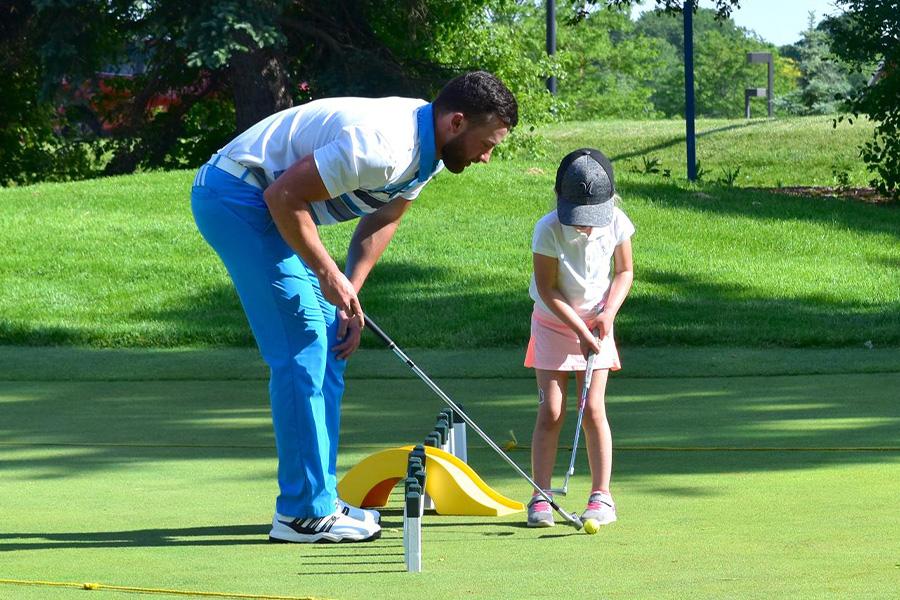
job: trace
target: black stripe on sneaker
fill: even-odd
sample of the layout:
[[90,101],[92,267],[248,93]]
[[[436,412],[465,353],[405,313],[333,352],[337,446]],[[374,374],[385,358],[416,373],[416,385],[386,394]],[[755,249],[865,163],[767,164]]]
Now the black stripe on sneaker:
[[338,517],[332,515],[328,517],[301,519],[295,519],[292,521],[279,521],[289,527],[297,533],[305,535],[313,535],[318,533],[330,531]]
[[338,518],[336,515],[332,515],[322,527],[320,531],[328,532],[331,530]]

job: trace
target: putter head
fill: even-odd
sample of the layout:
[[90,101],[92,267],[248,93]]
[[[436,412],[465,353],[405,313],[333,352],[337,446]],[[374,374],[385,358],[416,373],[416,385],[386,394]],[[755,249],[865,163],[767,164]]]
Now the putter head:
[[575,513],[570,514],[571,519],[569,521],[576,530],[579,531],[583,529],[583,523],[580,517]]
[[574,473],[574,468],[570,467],[566,474],[562,488],[550,488],[549,491],[555,494],[558,494],[562,496],[567,496],[568,484],[569,479]]

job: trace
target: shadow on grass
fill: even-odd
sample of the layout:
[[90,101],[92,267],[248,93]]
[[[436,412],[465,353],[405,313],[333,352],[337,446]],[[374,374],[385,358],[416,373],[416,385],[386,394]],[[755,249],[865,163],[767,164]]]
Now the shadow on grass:
[[0,343],[36,346],[54,346],[59,345],[115,347],[170,347],[197,344],[236,346],[255,346],[254,340],[234,288],[229,283],[201,290],[161,311],[134,310],[115,317],[119,321],[117,331],[109,331],[104,322],[95,327],[32,325],[0,318]]
[[624,198],[631,194],[637,194],[647,197],[656,204],[691,210],[701,215],[705,214],[739,216],[761,221],[803,221],[865,233],[881,234],[893,238],[900,238],[900,203],[872,204],[836,198],[807,198],[778,193],[777,188],[768,190],[760,189],[708,185],[696,190],[686,189],[670,184],[658,182],[639,182],[631,181],[622,183]]
[[895,346],[900,344],[900,302],[886,303],[875,307],[857,302],[837,301],[824,295],[812,295],[796,298],[773,298],[762,296],[754,289],[740,285],[715,283],[704,279],[701,271],[694,275],[644,268],[640,274],[642,283],[654,284],[664,291],[652,297],[636,295],[628,299],[627,308],[617,320],[617,340],[626,345],[704,345],[712,339],[729,346],[861,347],[869,340],[880,346]]
[[[116,548],[193,547],[268,545],[268,525],[224,525],[218,526],[160,529],[149,529],[102,532],[8,532],[0,533],[0,553],[38,550]],[[402,572],[403,551],[391,550],[393,544],[384,544],[377,542],[353,544],[353,552],[348,552],[345,545],[320,544],[296,546],[304,556],[302,564],[314,566],[312,570],[306,569],[297,575],[331,575],[369,574]],[[326,566],[330,568],[317,570],[317,566]],[[360,571],[359,566],[373,567]]]
[[[817,469],[849,465],[900,465],[900,408],[895,401],[900,373],[887,374],[683,379],[610,380],[607,406],[616,439],[615,476],[619,485],[686,501],[702,500],[722,493],[716,481],[676,484],[664,479],[671,475],[740,477],[746,474]],[[25,481],[101,476],[151,465],[165,474],[163,465],[191,461],[204,466],[175,471],[189,477],[194,468],[227,474],[230,465],[264,460],[259,482],[271,487],[275,452],[261,382],[3,382],[0,386],[3,419],[0,428],[0,495]],[[372,380],[349,389],[345,403],[343,438],[350,465],[364,456],[353,444],[389,447],[418,441],[434,422],[434,415],[443,405],[417,380]],[[5,531],[0,534],[0,552],[73,548],[265,545],[268,525],[226,525],[197,527],[75,532]],[[521,380],[455,380],[439,382],[453,398],[466,402],[471,417],[498,441],[511,429],[524,440],[534,423],[533,382]],[[371,574],[400,571],[401,550],[395,539],[348,547],[323,545],[299,551],[314,570],[299,575]],[[528,485],[470,431],[469,462],[487,483],[528,495]],[[582,504],[574,491],[590,483],[584,451],[579,453],[570,495],[559,503],[568,508]],[[243,467],[238,478],[220,477],[216,484],[224,495],[254,484],[253,472]],[[437,527],[485,526],[484,518],[429,523]],[[385,527],[400,528],[399,510],[385,509]],[[525,524],[518,521],[499,524],[490,535],[501,536]],[[526,469],[530,454],[525,448],[511,452],[512,458]],[[558,454],[558,475],[570,454],[563,448]],[[574,535],[574,530],[559,528],[552,536]],[[572,418],[560,439],[569,441]],[[379,556],[375,565],[367,556]]]
[[[792,469],[896,459],[900,453],[900,408],[895,401],[900,373],[795,376],[610,380],[607,403],[619,458],[640,463],[640,474],[697,473]],[[0,428],[0,470],[5,487],[22,481],[63,479],[84,474],[116,472],[142,464],[198,462],[217,469],[232,464],[258,465],[236,478],[220,477],[217,486],[255,485],[274,479],[275,450],[264,382],[248,381],[2,382],[0,389],[3,418]],[[348,387],[343,406],[340,473],[375,449],[417,443],[429,432],[443,403],[417,379],[360,380]],[[525,445],[534,424],[534,382],[520,379],[452,379],[437,382],[451,398],[464,403],[471,417],[499,444],[514,430]],[[470,431],[470,463],[485,480],[513,478],[514,472]],[[528,466],[528,449],[512,451],[513,460]],[[562,433],[561,444],[569,443],[572,420]],[[706,490],[684,489],[678,495],[703,494]],[[567,461],[569,452],[562,449],[557,458]]]
[[[433,347],[507,346],[517,344],[526,333],[532,303],[525,290],[521,293],[498,293],[490,275],[476,276],[470,271],[460,273],[416,264],[383,263],[374,270],[361,297],[365,310],[389,332],[406,331],[409,345],[417,346],[420,323],[430,328],[428,342]],[[110,331],[101,326],[95,327],[29,325],[0,319],[0,343],[22,345],[67,345],[125,347],[169,347],[201,344],[208,345],[253,347],[255,343],[233,286],[228,282],[176,300],[162,310],[135,310],[123,317],[121,327],[128,331]],[[513,331],[506,327],[494,328],[484,325],[495,320],[497,315],[510,315],[516,326]],[[372,336],[363,336],[363,347],[382,347],[381,342]]]
[[[438,348],[492,347],[518,345],[527,338],[532,304],[525,288],[521,293],[498,292],[490,274],[476,275],[471,271],[460,272],[410,263],[383,263],[373,270],[361,295],[364,310],[392,336],[398,331],[405,346],[421,346],[421,327],[428,328],[427,345]],[[184,344],[203,343],[253,346],[252,336],[230,283],[181,300],[162,311],[133,313],[128,318],[161,325],[164,331],[178,332]],[[375,336],[364,335],[362,347],[382,348],[383,344]],[[220,312],[213,316],[201,316],[211,306],[218,306]],[[507,323],[497,326],[498,315]]]
[[269,544],[267,535],[270,526],[246,525],[224,525],[218,526],[165,529],[151,529],[105,532],[70,532],[60,533],[38,532],[0,532],[0,552],[73,548],[111,548],[181,546],[225,546]]
[[[814,347],[860,346],[870,339],[878,346],[900,345],[900,302],[876,307],[814,295],[804,297],[773,299],[748,285],[725,284],[707,280],[701,270],[691,274],[642,268],[639,274],[640,282],[657,284],[664,291],[651,297],[633,294],[617,322],[617,340],[623,345],[704,345]],[[458,349],[525,346],[529,336],[532,305],[523,280],[522,293],[496,290],[489,276],[452,272],[409,264],[382,264],[371,275],[362,297],[365,310],[401,347],[418,347],[422,344],[421,331],[427,330],[429,347]],[[195,319],[198,305],[206,303],[207,293],[198,298],[186,298],[176,306],[144,317],[151,322],[164,324],[166,330],[187,332],[184,337],[216,343],[240,342],[250,335],[243,315],[238,312],[230,330],[225,324],[207,332]],[[363,335],[362,347],[382,348],[380,340],[370,335]],[[211,293],[216,298],[226,298],[231,291],[227,289]]]

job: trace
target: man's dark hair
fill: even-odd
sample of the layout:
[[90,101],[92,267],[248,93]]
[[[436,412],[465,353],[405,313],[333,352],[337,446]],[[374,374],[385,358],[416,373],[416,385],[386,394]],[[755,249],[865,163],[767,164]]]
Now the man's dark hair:
[[485,71],[474,71],[459,76],[449,81],[438,94],[433,103],[434,108],[440,112],[462,112],[468,120],[475,122],[485,122],[493,113],[511,129],[518,123],[518,111],[516,99],[510,90],[494,75]]

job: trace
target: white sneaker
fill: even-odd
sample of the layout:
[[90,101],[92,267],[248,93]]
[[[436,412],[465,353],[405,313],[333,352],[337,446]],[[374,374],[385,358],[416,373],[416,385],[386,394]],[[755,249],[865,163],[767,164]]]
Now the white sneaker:
[[346,515],[339,509],[330,515],[317,518],[296,518],[275,513],[271,530],[269,534],[269,541],[276,542],[310,543],[319,542],[358,542],[375,540],[381,536],[381,529],[379,525],[356,520]]
[[338,497],[335,504],[336,510],[340,510],[344,514],[354,519],[372,524],[380,524],[381,516],[379,512],[375,510],[359,508],[349,504]]

